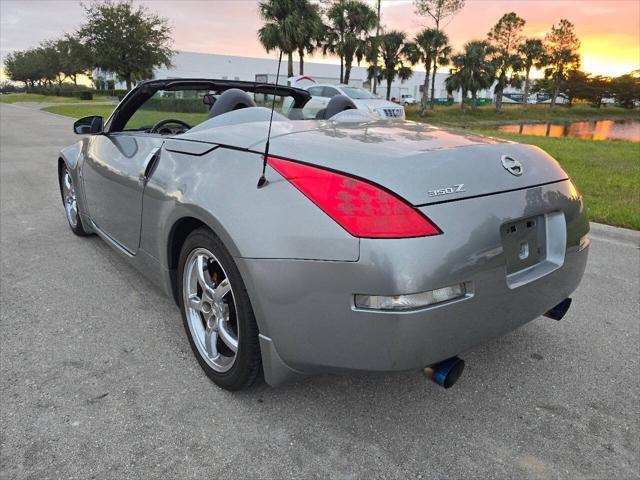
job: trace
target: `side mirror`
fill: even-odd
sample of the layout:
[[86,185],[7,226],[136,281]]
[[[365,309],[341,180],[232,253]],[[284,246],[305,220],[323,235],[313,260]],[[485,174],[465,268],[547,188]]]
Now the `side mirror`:
[[73,128],[75,133],[80,135],[87,134],[99,134],[103,132],[103,117],[99,116],[88,116],[80,119],[73,123]]

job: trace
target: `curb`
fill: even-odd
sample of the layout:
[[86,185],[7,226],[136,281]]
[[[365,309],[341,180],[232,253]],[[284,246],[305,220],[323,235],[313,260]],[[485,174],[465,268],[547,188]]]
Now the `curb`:
[[619,227],[615,227],[598,223],[590,222],[590,235],[597,238],[616,241],[626,243],[640,248],[640,231],[633,230]]

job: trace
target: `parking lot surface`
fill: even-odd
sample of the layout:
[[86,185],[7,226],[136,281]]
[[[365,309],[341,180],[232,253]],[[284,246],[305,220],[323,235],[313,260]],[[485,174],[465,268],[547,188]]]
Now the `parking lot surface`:
[[207,380],[190,351],[177,307],[99,239],[75,237],[67,227],[57,183],[57,152],[77,139],[71,132],[71,120],[18,105],[0,105],[1,306],[0,335],[0,474],[2,478],[366,478],[638,478],[640,469],[639,265],[638,235],[602,227],[593,232],[590,259],[582,285],[573,296],[575,304],[562,322],[541,318],[512,333],[463,354],[467,367],[459,383],[449,390],[438,388],[419,373],[324,375],[275,389],[262,384],[242,393],[224,392]]

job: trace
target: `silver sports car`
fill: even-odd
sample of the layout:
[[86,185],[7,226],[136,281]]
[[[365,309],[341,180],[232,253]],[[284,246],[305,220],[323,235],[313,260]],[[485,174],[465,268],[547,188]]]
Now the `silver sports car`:
[[581,280],[588,257],[588,222],[581,196],[559,164],[539,148],[403,121],[386,121],[356,109],[348,98],[336,95],[320,113],[304,110],[311,95],[300,89],[257,83],[202,79],[183,79],[142,82],[125,97],[106,121],[96,116],[77,120],[73,129],[84,138],[59,153],[59,180],[66,216],[72,231],[78,235],[97,234],[174,299],[181,310],[188,339],[201,367],[218,386],[233,390],[250,386],[261,372],[270,386],[313,373],[354,370],[385,371],[423,368],[445,388],[456,382],[464,364],[456,356],[485,340],[504,334],[543,314],[559,320],[570,306],[570,296]]

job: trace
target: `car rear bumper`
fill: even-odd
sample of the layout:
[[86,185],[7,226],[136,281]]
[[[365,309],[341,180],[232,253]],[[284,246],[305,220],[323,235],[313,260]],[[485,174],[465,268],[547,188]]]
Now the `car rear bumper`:
[[[460,353],[491,338],[502,335],[538,317],[570,295],[580,283],[587,261],[589,244],[580,242],[589,229],[580,198],[574,197],[568,187],[536,187],[536,196],[530,193],[526,198],[549,199],[529,210],[520,191],[473,200],[474,208],[463,210],[458,209],[456,225],[465,225],[470,228],[445,226],[444,215],[451,214],[453,203],[428,207],[428,214],[446,232],[442,236],[399,240],[361,240],[359,261],[341,262],[292,259],[236,259],[246,284],[258,322],[267,383],[278,384],[294,375],[343,370],[391,371],[424,367]],[[540,277],[515,285],[509,284],[499,228],[509,219],[559,211],[566,220],[566,249],[561,263]],[[394,312],[357,309],[354,304],[354,294],[395,295],[423,292],[464,282],[468,293],[462,298],[414,311]],[[505,215],[479,216],[474,207],[489,213],[502,210]],[[555,195],[544,195],[551,190],[555,190]],[[457,235],[457,228],[467,233]]]

